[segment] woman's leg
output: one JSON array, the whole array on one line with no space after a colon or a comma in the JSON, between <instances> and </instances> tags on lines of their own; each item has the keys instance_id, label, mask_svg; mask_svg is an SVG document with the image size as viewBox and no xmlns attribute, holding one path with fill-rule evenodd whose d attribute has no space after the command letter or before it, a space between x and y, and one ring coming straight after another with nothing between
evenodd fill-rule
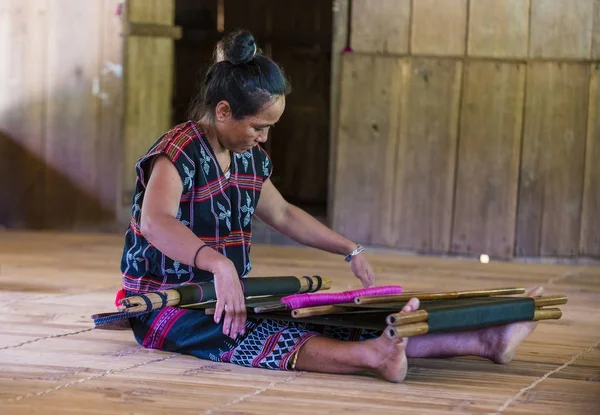
<instances>
[{"instance_id":1,"label":"woman's leg","mask_svg":"<svg viewBox=\"0 0 600 415\"><path fill-rule=\"evenodd\" d=\"M406 354L411 358L428 357L477 356L489 359L497 363L507 363L511 361L518 347L533 331L537 326L538 322L519 322L505 325L494 326L476 330L454 333L432 334L411 338ZM526 294L531 297L543 295L543 287L536 287Z\"/></svg>"},{"instance_id":2,"label":"woman's leg","mask_svg":"<svg viewBox=\"0 0 600 415\"><path fill-rule=\"evenodd\" d=\"M408 338L388 339L383 333L379 338L362 341L341 341L319 336L311 338L299 349L295 369L300 370L328 373L349 374L369 372L377 374L392 382L399 382L403 380L407 372L406 349ZM418 309L419 303L418 299L412 298L401 311L408 312Z\"/></svg>"},{"instance_id":3,"label":"woman's leg","mask_svg":"<svg viewBox=\"0 0 600 415\"><path fill-rule=\"evenodd\" d=\"M407 369L406 357L431 357L478 356L490 359L498 363L508 363L512 358L517 348L537 326L537 322L521 322L456 333L433 334L413 337L409 341L405 338L389 340L384 334L378 338L361 342L344 342L321 337L314 337L307 341L298 352L295 369L318 372L346 374L368 372L377 374L392 382L399 382L404 379ZM413 299L401 310L404 312L415 311L419 305L418 300ZM528 296L539 296L544 291L540 286L529 292Z\"/></svg>"}]
</instances>

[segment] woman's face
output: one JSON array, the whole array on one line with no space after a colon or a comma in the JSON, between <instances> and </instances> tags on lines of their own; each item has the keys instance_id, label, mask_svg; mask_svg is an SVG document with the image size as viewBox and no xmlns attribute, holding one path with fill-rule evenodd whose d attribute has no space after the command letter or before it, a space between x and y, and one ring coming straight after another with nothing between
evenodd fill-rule
<instances>
[{"instance_id":1,"label":"woman's face","mask_svg":"<svg viewBox=\"0 0 600 415\"><path fill-rule=\"evenodd\" d=\"M216 108L216 126L220 144L227 149L236 153L243 153L251 149L258 144L266 142L268 138L269 129L279 120L283 113L285 108L285 96L277 96L265 104L257 114L240 119L233 119L229 105L226 101L220 102Z\"/></svg>"}]
</instances>

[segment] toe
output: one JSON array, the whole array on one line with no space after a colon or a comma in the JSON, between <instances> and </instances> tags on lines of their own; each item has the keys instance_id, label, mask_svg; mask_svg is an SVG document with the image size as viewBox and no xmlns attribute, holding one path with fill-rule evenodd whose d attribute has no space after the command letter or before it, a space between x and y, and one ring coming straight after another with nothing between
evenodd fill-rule
<instances>
[{"instance_id":1,"label":"toe","mask_svg":"<svg viewBox=\"0 0 600 415\"><path fill-rule=\"evenodd\" d=\"M537 286L527 291L526 294L529 297L534 297L543 295L544 289L542 286Z\"/></svg>"},{"instance_id":2,"label":"toe","mask_svg":"<svg viewBox=\"0 0 600 415\"><path fill-rule=\"evenodd\" d=\"M419 309L420 303L419 299L415 297L416 298L411 298L408 303L408 304L411 308L413 311Z\"/></svg>"}]
</instances>

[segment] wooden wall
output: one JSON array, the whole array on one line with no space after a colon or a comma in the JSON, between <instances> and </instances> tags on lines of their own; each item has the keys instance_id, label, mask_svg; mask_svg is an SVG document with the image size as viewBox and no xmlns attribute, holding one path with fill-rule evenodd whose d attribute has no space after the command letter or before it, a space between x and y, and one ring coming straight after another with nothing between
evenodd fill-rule
<instances>
[{"instance_id":1,"label":"wooden wall","mask_svg":"<svg viewBox=\"0 0 600 415\"><path fill-rule=\"evenodd\" d=\"M320 214L324 214L328 193L329 145L329 121L332 27L332 5L330 1L316 0L220 0L177 0L175 24L182 27L183 37L175 42L176 68L174 102L174 123L187 121L187 110L199 79L212 59L214 45L225 35L217 29L229 32L239 28L250 29L265 53L274 58L282 67L291 80L293 91L288 98L285 114L270 135L265 147L272 159L274 168L272 180L284 196L291 201ZM310 163L310 168L306 168L307 159ZM218 27L219 18L223 27Z\"/></svg>"},{"instance_id":2,"label":"wooden wall","mask_svg":"<svg viewBox=\"0 0 600 415\"><path fill-rule=\"evenodd\" d=\"M306 207L325 207L327 201L329 158L329 120L332 31L332 1L314 0L224 0L224 26L226 32L243 27L254 33L260 46L281 66L291 81L293 92L287 98L285 115L271 132L270 139L265 146L272 159L273 169L272 181L286 199Z\"/></svg>"},{"instance_id":3,"label":"wooden wall","mask_svg":"<svg viewBox=\"0 0 600 415\"><path fill-rule=\"evenodd\" d=\"M120 156L121 83L122 69L120 21L117 11L119 0L82 1L78 0L1 0L0 8L0 226L31 228L77 228L91 223L96 227L114 223L118 200L116 189L119 181Z\"/></svg>"},{"instance_id":4,"label":"wooden wall","mask_svg":"<svg viewBox=\"0 0 600 415\"><path fill-rule=\"evenodd\" d=\"M600 74L600 0L358 0L337 2L347 8L351 52L340 55L339 100L334 141L331 219L333 228L360 242L429 253L471 254L485 253L497 258L551 256L600 256Z\"/></svg>"}]
</instances>

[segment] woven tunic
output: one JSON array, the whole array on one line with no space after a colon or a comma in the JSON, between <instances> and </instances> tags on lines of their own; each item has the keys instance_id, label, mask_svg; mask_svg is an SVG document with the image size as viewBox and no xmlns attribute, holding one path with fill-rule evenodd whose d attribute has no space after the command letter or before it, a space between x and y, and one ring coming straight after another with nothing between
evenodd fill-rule
<instances>
[{"instance_id":1,"label":"woven tunic","mask_svg":"<svg viewBox=\"0 0 600 415\"><path fill-rule=\"evenodd\" d=\"M245 278L252 268L250 257L253 215L259 200L263 183L272 173L271 161L260 145L242 154L232 153L230 175L224 174L206 137L196 122L186 122L165 133L136 164L136 183L130 224L126 234L121 264L123 289L129 293L163 290L181 285L213 280L211 273L172 260L146 240L140 230L140 215L151 164L155 157L161 155L168 157L179 173L183 187L177 218L205 243L231 260L234 264L240 278ZM206 316L203 310L192 310L173 307L167 308L130 319L136 340L145 347L189 354L203 359L230 362L246 366L285 370L293 369L293 356L306 341L319 333L338 339L359 340L373 335L365 331L325 327L252 318L248 318L245 334L234 340L222 334L222 323L215 324L212 316Z\"/></svg>"},{"instance_id":2,"label":"woven tunic","mask_svg":"<svg viewBox=\"0 0 600 415\"><path fill-rule=\"evenodd\" d=\"M143 200L152 161L159 155L167 156L179 172L183 187L177 218L205 243L230 259L241 277L246 276L251 269L250 257L252 217L259 199L263 183L271 174L271 162L265 151L258 146L242 154L232 154L230 177L226 177L219 165L211 147L197 123L187 122L176 127L164 134L136 164L137 177L132 207L131 223L126 234L121 267L123 274L123 288L130 291L143 292L166 289L183 284L212 280L212 274L188 265L184 265L167 257L148 242L140 231L139 222Z\"/></svg>"}]
</instances>

